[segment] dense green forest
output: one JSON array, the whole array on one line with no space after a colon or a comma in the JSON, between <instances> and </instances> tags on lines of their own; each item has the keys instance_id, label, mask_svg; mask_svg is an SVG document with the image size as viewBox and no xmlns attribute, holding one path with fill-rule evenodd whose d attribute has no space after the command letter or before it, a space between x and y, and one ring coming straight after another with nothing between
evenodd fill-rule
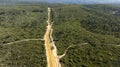
<instances>
[{"instance_id":1,"label":"dense green forest","mask_svg":"<svg viewBox=\"0 0 120 67\"><path fill-rule=\"evenodd\" d=\"M58 49L58 53L59 55L63 54L67 47L71 46L72 45L76 45L76 46L69 49L65 57L60 60L61 64L62 62L62 67L120 67L120 47L116 46L120 44L120 7L119 7L112 5L105 5L101 4L97 5L59 5L54 5L48 4L50 5L19 5L15 6L11 5L7 6L0 6L0 58L0 67L46 67L46 59L44 45L44 41L31 41L8 45L2 45L10 42L17 41L24 39L28 39L43 38L45 31L46 31L47 9L48 6L52 8L52 13L51 18L52 16L52 21L54 21L53 28L54 29L53 34L54 40ZM85 45L80 45L83 43L89 43Z\"/></svg>"}]
</instances>

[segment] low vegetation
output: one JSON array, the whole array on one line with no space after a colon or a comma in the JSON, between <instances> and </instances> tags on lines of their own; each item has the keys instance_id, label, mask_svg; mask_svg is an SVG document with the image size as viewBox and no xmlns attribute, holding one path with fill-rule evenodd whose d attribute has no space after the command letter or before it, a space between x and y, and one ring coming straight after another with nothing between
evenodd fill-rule
<instances>
[{"instance_id":1,"label":"low vegetation","mask_svg":"<svg viewBox=\"0 0 120 67\"><path fill-rule=\"evenodd\" d=\"M53 27L54 30L53 33L54 40L59 51L58 55L59 54L63 54L66 48L71 45L75 45L77 46L70 48L65 57L60 60L61 64L62 62L62 67L119 67L120 65L120 47L119 47L115 45L120 45L120 19L119 21L120 16L116 14L113 14L110 12L118 10L119 12L119 7L108 5L100 6L102 5L48 5L53 8L51 17L54 22ZM0 44L1 42L2 47L0 49L0 67L46 67L46 59L44 46L44 42L42 41L31 41L8 45L6 46L2 45L3 44L7 43L24 39L28 39L43 38L44 32L45 34L47 15L47 6L43 5L43 6L36 5L31 5L11 6L2 6L1 4L0 9ZM86 45L81 45L81 43L89 43Z\"/></svg>"}]
</instances>

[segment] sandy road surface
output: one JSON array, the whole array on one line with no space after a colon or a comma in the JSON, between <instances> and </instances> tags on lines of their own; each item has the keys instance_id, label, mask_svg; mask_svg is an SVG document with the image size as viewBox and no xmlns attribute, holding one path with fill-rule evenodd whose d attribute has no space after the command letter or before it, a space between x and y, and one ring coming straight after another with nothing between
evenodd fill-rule
<instances>
[{"instance_id":1,"label":"sandy road surface","mask_svg":"<svg viewBox=\"0 0 120 67\"><path fill-rule=\"evenodd\" d=\"M48 23L47 27L46 32L44 36L45 44L46 53L47 61L47 67L61 67L61 65L59 61L59 56L57 54L57 49L54 43L52 36L52 30L53 32L52 26L52 22L50 21L51 9L52 8L48 8L48 16L47 25Z\"/></svg>"}]
</instances>

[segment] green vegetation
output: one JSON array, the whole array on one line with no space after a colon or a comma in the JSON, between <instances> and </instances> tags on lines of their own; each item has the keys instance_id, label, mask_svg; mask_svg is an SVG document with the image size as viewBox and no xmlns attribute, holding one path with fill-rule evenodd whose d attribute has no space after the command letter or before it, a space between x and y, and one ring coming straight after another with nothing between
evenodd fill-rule
<instances>
[{"instance_id":1,"label":"green vegetation","mask_svg":"<svg viewBox=\"0 0 120 67\"><path fill-rule=\"evenodd\" d=\"M0 23L0 41L1 45L7 43L24 39L28 39L43 38L44 33L45 29L45 24L47 7L31 6L13 6L1 6L0 9L1 13L0 18L1 18ZM6 46L3 45L2 49L1 47L0 50L0 67L22 67L32 67L37 66L37 67L41 66L42 67L46 67L46 62L44 46L44 42L38 41L31 41L27 42L24 42L10 45Z\"/></svg>"},{"instance_id":2,"label":"green vegetation","mask_svg":"<svg viewBox=\"0 0 120 67\"><path fill-rule=\"evenodd\" d=\"M120 44L120 19L119 12L114 13L114 15L112 12L117 10L119 11L119 7L108 5L48 5L53 8L51 18L52 16L52 21L54 21L53 27L54 31L53 32L54 40L58 49L58 54L63 54L66 48L71 45L75 45L77 46L73 47L68 51L66 56L60 60L62 64L63 67L114 67L119 67L120 65L120 47L115 46ZM1 45L7 43L24 39L28 39L43 38L45 31L47 15L47 6L43 5L39 6L40 5L34 6L36 5L26 5L22 6L0 6L0 41ZM44 42L42 41L29 41L27 42L23 42L15 44L4 46L0 48L0 67L46 67L46 59L44 46ZM82 43L89 43L86 45L79 45Z\"/></svg>"}]
</instances>

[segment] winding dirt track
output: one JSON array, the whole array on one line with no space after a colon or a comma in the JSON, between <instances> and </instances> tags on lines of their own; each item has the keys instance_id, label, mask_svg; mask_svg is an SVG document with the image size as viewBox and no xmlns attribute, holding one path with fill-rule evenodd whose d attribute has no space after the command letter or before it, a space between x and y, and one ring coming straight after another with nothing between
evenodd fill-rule
<instances>
[{"instance_id":1,"label":"winding dirt track","mask_svg":"<svg viewBox=\"0 0 120 67\"><path fill-rule=\"evenodd\" d=\"M4 44L1 45L4 46L17 43L29 41L36 41L43 40L44 42L44 39L26 39L22 40L11 42Z\"/></svg>"}]
</instances>

